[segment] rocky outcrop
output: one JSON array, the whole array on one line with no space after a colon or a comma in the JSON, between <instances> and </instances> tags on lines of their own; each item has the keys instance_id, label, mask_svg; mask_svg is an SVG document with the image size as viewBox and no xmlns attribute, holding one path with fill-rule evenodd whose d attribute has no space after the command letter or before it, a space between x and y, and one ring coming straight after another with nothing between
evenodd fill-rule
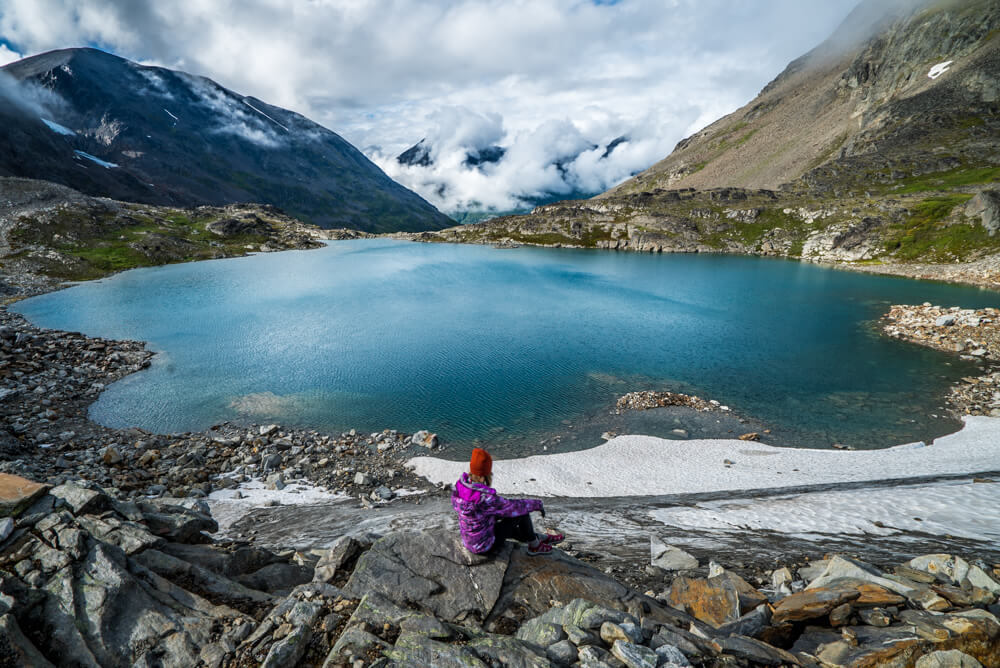
<instances>
[{"instance_id":1,"label":"rocky outcrop","mask_svg":"<svg viewBox=\"0 0 1000 668\"><path fill-rule=\"evenodd\" d=\"M356 596L375 591L400 606L414 607L442 619L497 630L516 624L516 616L525 612L538 614L548 609L553 599L563 601L584 596L604 606L624 610L658 605L651 600L633 592L605 574L561 552L544 559L532 558L509 541L496 554L476 555L466 551L454 531L441 529L425 532L398 532L383 538L361 557L345 590Z\"/></svg>"},{"instance_id":2,"label":"rocky outcrop","mask_svg":"<svg viewBox=\"0 0 1000 668\"><path fill-rule=\"evenodd\" d=\"M993 237L1000 228L1000 191L993 189L984 189L975 195L968 203L965 208L965 215L980 219L982 225L988 232Z\"/></svg>"},{"instance_id":3,"label":"rocky outcrop","mask_svg":"<svg viewBox=\"0 0 1000 668\"><path fill-rule=\"evenodd\" d=\"M637 666L664 667L798 666L969 665L1000 663L1000 623L990 610L1000 593L996 569L952 554L927 554L887 570L837 555L809 567L777 569L759 587L712 562L705 578L695 562L659 596L643 595L558 549L545 557L530 557L522 546L510 542L490 556L467 553L452 530L390 532L373 544L345 535L326 550L274 552L244 544L220 542L207 535L216 527L201 501L189 499L124 502L92 484L71 481L53 488L34 488L25 480L4 480L31 501L6 506L11 530L0 544L0 660L12 665L133 666L425 666Z\"/></svg>"},{"instance_id":4,"label":"rocky outcrop","mask_svg":"<svg viewBox=\"0 0 1000 668\"><path fill-rule=\"evenodd\" d=\"M983 367L978 375L966 377L949 391L948 403L962 414L1000 416L1000 310L994 308L978 309L964 309L957 307L942 307L926 303L922 305L893 305L881 321L882 331L888 336L959 355L969 361L978 361Z\"/></svg>"},{"instance_id":5,"label":"rocky outcrop","mask_svg":"<svg viewBox=\"0 0 1000 668\"><path fill-rule=\"evenodd\" d=\"M243 255L253 252L316 248L321 246L317 239L323 235L319 228L297 221L271 206L238 204L219 207L200 206L186 209L136 204L86 196L63 187L41 181L13 178L0 178L0 255L5 259L0 291L23 296L50 289L61 281L91 279L128 268Z\"/></svg>"}]
</instances>

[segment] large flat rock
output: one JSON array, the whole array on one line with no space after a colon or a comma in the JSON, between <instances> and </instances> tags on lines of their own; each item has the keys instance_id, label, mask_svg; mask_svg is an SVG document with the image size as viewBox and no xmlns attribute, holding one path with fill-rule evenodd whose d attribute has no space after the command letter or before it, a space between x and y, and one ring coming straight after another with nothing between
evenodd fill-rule
<instances>
[{"instance_id":1,"label":"large flat rock","mask_svg":"<svg viewBox=\"0 0 1000 668\"><path fill-rule=\"evenodd\" d=\"M48 490L51 486L32 481L22 477L10 474L0 473L0 517L17 516L37 498Z\"/></svg>"},{"instance_id":2,"label":"large flat rock","mask_svg":"<svg viewBox=\"0 0 1000 668\"><path fill-rule=\"evenodd\" d=\"M513 546L509 542L495 555L486 556L470 553L462 545L457 531L437 529L429 531L393 533L376 542L371 549L360 557L346 588L348 592L359 598L372 591L380 593L393 602L405 606L414 606L443 619L459 622L481 623L493 608L499 596Z\"/></svg>"},{"instance_id":3,"label":"large flat rock","mask_svg":"<svg viewBox=\"0 0 1000 668\"><path fill-rule=\"evenodd\" d=\"M360 557L346 588L349 594L359 597L374 591L399 606L419 609L444 620L495 629L504 627L504 617L535 616L549 610L554 600L563 603L582 598L612 609L638 612L666 619L683 618L686 624L691 618L681 613L663 608L654 601L631 590L602 572L557 550L545 556L529 556L524 548L508 541L495 555L475 555L465 550L456 531L448 529L433 529L425 531L395 532L376 542L371 549Z\"/></svg>"}]
</instances>

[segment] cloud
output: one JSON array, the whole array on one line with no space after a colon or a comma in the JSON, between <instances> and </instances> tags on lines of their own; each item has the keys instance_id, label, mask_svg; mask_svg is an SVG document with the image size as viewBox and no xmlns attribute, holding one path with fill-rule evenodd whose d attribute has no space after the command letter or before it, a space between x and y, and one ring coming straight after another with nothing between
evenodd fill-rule
<instances>
[{"instance_id":1,"label":"cloud","mask_svg":"<svg viewBox=\"0 0 1000 668\"><path fill-rule=\"evenodd\" d=\"M282 127L246 101L202 77L185 74L179 74L200 104L206 107L215 114L214 118L216 122L210 131L221 134L228 134L238 136L263 147L274 148L283 145L284 140L280 135Z\"/></svg>"},{"instance_id":2,"label":"cloud","mask_svg":"<svg viewBox=\"0 0 1000 668\"><path fill-rule=\"evenodd\" d=\"M43 117L51 119L59 116L59 111L64 105L63 100L47 89L40 86L22 83L5 72L0 72L0 104L8 108L17 109L23 114L41 118Z\"/></svg>"},{"instance_id":3,"label":"cloud","mask_svg":"<svg viewBox=\"0 0 1000 668\"><path fill-rule=\"evenodd\" d=\"M666 155L672 148L672 134L657 114L649 114L635 121L626 120L597 107L583 111L578 120L545 120L536 128L507 133L498 114L486 116L461 107L451 107L430 113L425 120L428 130L424 144L430 149L431 165L400 165L395 154L373 147L367 151L370 158L393 178L420 193L441 210L450 213L472 210L502 211L530 207L535 198L599 193L622 181ZM467 157L498 144L506 150L499 162L475 165L467 163ZM626 139L608 153L608 144L622 137Z\"/></svg>"},{"instance_id":4,"label":"cloud","mask_svg":"<svg viewBox=\"0 0 1000 668\"><path fill-rule=\"evenodd\" d=\"M512 201L520 185L546 187L554 177L542 164L527 164L528 156L547 158L559 151L560 140L601 143L626 132L633 139L605 162L591 155L570 169L577 184L604 184L664 157L679 139L749 100L786 65L828 36L857 0L841 0L803 3L798 0L622 0L613 4L574 0L320 0L290 3L267 0L246 0L240 3L182 0L165 3L152 0L3 0L0 34L12 50L28 53L85 44L97 45L129 58L208 76L228 88L304 114L334 130L359 147L376 147L383 156L394 156L423 137L439 132L435 146L447 158L459 144L503 143L511 148L510 166L522 173L501 174L510 186L504 194L480 172L452 174L449 188L486 201ZM244 119L239 131L281 133Z\"/></svg>"},{"instance_id":5,"label":"cloud","mask_svg":"<svg viewBox=\"0 0 1000 668\"><path fill-rule=\"evenodd\" d=\"M0 43L0 66L13 62L22 58L21 54L10 49L6 44Z\"/></svg>"}]
</instances>

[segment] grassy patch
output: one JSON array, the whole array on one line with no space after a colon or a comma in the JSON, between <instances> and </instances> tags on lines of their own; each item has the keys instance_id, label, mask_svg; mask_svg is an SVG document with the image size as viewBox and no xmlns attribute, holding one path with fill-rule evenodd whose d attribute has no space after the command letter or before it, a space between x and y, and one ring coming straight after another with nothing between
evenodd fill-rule
<instances>
[{"instance_id":1,"label":"grassy patch","mask_svg":"<svg viewBox=\"0 0 1000 668\"><path fill-rule=\"evenodd\" d=\"M902 179L892 191L893 193L904 194L940 190L946 190L958 187L988 183L1000 181L1000 167L992 166L985 167L964 167Z\"/></svg>"},{"instance_id":2,"label":"grassy patch","mask_svg":"<svg viewBox=\"0 0 1000 668\"><path fill-rule=\"evenodd\" d=\"M905 224L892 226L886 239L886 251L903 260L927 260L950 261L964 259L974 252L991 248L1000 248L1000 238L989 236L987 231L979 224L956 223L949 225L947 220L957 206L966 202L972 196L965 194L954 194L945 196L927 198L912 207L912 212Z\"/></svg>"}]
</instances>

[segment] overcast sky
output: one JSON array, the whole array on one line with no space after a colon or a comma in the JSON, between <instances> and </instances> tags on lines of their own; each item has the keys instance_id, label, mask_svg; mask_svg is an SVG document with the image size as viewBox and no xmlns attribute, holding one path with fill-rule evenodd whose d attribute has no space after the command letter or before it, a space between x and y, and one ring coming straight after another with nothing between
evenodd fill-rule
<instances>
[{"instance_id":1,"label":"overcast sky","mask_svg":"<svg viewBox=\"0 0 1000 668\"><path fill-rule=\"evenodd\" d=\"M392 175L447 211L480 205L503 209L532 194L576 188L601 190L666 156L678 140L748 101L789 62L821 42L849 12L857 0L623 0L615 2L560 0L228 0L0 0L0 64L50 49L93 45L134 60L202 74L234 90L301 113L343 135ZM429 168L402 168L393 157L425 136L434 146L436 164ZM481 172L461 165L467 151L494 144L512 149L501 163ZM631 140L602 161L603 145L622 134ZM554 169L552 162L571 155L568 174Z\"/></svg>"}]
</instances>

